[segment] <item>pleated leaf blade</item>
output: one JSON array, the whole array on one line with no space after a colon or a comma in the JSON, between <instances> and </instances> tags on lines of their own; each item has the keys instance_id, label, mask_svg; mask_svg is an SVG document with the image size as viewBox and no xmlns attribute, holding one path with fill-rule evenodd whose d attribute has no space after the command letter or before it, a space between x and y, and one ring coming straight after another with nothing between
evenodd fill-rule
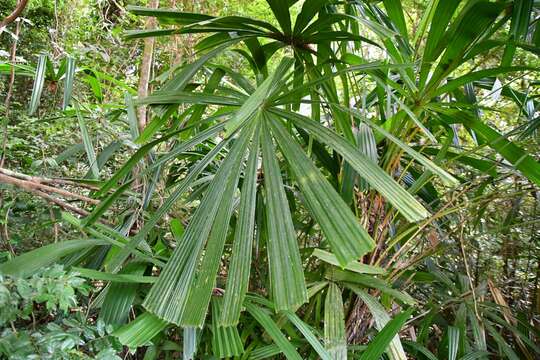
<instances>
[{"instance_id":1,"label":"pleated leaf blade","mask_svg":"<svg viewBox=\"0 0 540 360\"><path fill-rule=\"evenodd\" d=\"M200 326L200 315L206 311L215 278L215 257L220 258L221 252L215 250L223 247L221 237L227 226L218 223L220 230L213 230L218 212L226 216L227 205L222 206L222 199L233 196L232 191L226 193L228 180L232 172L238 172L238 159L243 156L252 132L242 134L243 140L235 143L231 152L225 159L214 177L203 199L197 209L181 240L154 285L145 299L143 305L147 310L168 321L180 325L195 322L195 326ZM190 302L190 315L186 311L187 304L194 286L194 279L197 266L201 260L202 251L209 236L213 236L209 241L213 245L205 256L211 263L203 276L199 276L200 285L204 285L204 289L199 289L196 293L204 295L204 300L192 298ZM185 314L191 316L196 316L197 320L183 318ZM214 277L209 277L211 272L214 272Z\"/></svg>"},{"instance_id":2,"label":"pleated leaf blade","mask_svg":"<svg viewBox=\"0 0 540 360\"><path fill-rule=\"evenodd\" d=\"M278 118L274 118L270 125L274 136L290 166L303 195L308 209L320 225L333 250L341 265L344 266L360 257L374 248L375 244L373 240L355 217L342 198L316 167L293 138L289 135Z\"/></svg>"},{"instance_id":3,"label":"pleated leaf blade","mask_svg":"<svg viewBox=\"0 0 540 360\"><path fill-rule=\"evenodd\" d=\"M326 295L324 309L324 337L326 349L330 354L331 358L335 360L347 360L347 346L345 328L345 317L343 307L342 293L338 286L334 283L330 283Z\"/></svg>"},{"instance_id":4,"label":"pleated leaf blade","mask_svg":"<svg viewBox=\"0 0 540 360\"><path fill-rule=\"evenodd\" d=\"M47 66L47 55L41 54L38 59L32 92L29 107L29 115L33 115L36 111L39 106L40 101L45 81L46 70Z\"/></svg>"},{"instance_id":5,"label":"pleated leaf blade","mask_svg":"<svg viewBox=\"0 0 540 360\"><path fill-rule=\"evenodd\" d=\"M303 268L289 206L286 197L274 145L265 122L264 121L261 136L265 191L266 199L266 212L268 239L268 259L270 270L270 283L276 310L294 310L307 301L307 292L303 272Z\"/></svg>"},{"instance_id":6,"label":"pleated leaf blade","mask_svg":"<svg viewBox=\"0 0 540 360\"><path fill-rule=\"evenodd\" d=\"M250 147L248 161L244 177L243 187L242 185L238 222L236 226L232 252L228 275L221 320L222 325L233 325L237 324L240 316L241 308L245 295L248 290L255 222L256 208L257 172L258 168L259 146L259 133L257 131Z\"/></svg>"},{"instance_id":7,"label":"pleated leaf blade","mask_svg":"<svg viewBox=\"0 0 540 360\"><path fill-rule=\"evenodd\" d=\"M410 194L394 180L391 176L386 173L375 163L364 155L346 140L331 130L316 122L299 114L294 113L277 109L270 110L277 115L288 119L309 132L320 141L326 144L335 150L343 156L344 160L348 162L355 170L362 177L375 189L381 193L408 221L415 222L423 219L429 216L429 212Z\"/></svg>"}]
</instances>

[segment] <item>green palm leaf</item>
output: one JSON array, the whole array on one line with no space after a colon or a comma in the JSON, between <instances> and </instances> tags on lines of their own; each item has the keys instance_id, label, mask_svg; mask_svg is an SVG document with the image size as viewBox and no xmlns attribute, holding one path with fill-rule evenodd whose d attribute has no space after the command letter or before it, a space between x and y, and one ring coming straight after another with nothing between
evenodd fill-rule
<instances>
[{"instance_id":1,"label":"green palm leaf","mask_svg":"<svg viewBox=\"0 0 540 360\"><path fill-rule=\"evenodd\" d=\"M283 187L283 183L274 145L269 133L269 129L266 123L266 119L264 119L261 135L262 152L264 176L264 184L266 199L266 221L268 236L268 258L270 270L270 278L271 288L276 310L290 310L294 311L302 304L307 301L307 294L300 255L290 211L286 196Z\"/></svg>"}]
</instances>

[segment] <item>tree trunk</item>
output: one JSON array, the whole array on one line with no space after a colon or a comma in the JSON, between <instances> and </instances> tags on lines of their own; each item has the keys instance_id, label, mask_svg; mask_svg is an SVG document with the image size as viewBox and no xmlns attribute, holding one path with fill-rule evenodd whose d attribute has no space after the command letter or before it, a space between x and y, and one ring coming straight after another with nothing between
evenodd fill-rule
<instances>
[{"instance_id":1,"label":"tree trunk","mask_svg":"<svg viewBox=\"0 0 540 360\"><path fill-rule=\"evenodd\" d=\"M144 47L140 70L140 74L138 90L138 97L141 98L148 96L149 83L152 70L154 47L156 38L150 37L144 39ZM142 132L146 125L147 121L147 110L146 106L140 106L138 109L138 123L139 131ZM153 17L148 17L145 25L145 29L154 29L156 26L156 19ZM149 0L148 6L156 10L159 6L159 0Z\"/></svg>"}]
</instances>

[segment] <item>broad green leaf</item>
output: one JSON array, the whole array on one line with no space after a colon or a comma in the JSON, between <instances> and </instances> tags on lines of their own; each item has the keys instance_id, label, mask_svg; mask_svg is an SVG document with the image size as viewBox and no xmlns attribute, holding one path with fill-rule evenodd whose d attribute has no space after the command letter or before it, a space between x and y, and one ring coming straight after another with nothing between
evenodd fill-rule
<instances>
[{"instance_id":1,"label":"broad green leaf","mask_svg":"<svg viewBox=\"0 0 540 360\"><path fill-rule=\"evenodd\" d=\"M446 93L450 93L457 88L471 82L476 81L493 76L504 74L512 72L529 71L539 70L531 67L523 66L514 66L512 67L501 67L490 69L486 69L472 72L449 81L444 85L436 89L430 96L435 97Z\"/></svg>"},{"instance_id":2,"label":"broad green leaf","mask_svg":"<svg viewBox=\"0 0 540 360\"><path fill-rule=\"evenodd\" d=\"M423 86L427 78L430 69L433 65L433 62L437 59L445 48L444 36L446 35L446 29L459 5L462 0L447 0L445 1L439 1L434 11L434 15L430 23L430 27L424 50L420 75L420 84Z\"/></svg>"},{"instance_id":3,"label":"broad green leaf","mask_svg":"<svg viewBox=\"0 0 540 360\"><path fill-rule=\"evenodd\" d=\"M444 159L451 162L458 162L476 169L489 175L493 177L497 177L497 169L498 163L494 160L483 159L476 157L466 155L468 152L459 152L447 150L443 155L442 153ZM440 154L440 149L426 147L421 150L425 153L431 155L436 155Z\"/></svg>"},{"instance_id":4,"label":"broad green leaf","mask_svg":"<svg viewBox=\"0 0 540 360\"><path fill-rule=\"evenodd\" d=\"M300 12L296 17L293 33L296 37L300 34L313 19L314 17L319 11L329 0L307 0L302 4L302 8Z\"/></svg>"},{"instance_id":5,"label":"broad green leaf","mask_svg":"<svg viewBox=\"0 0 540 360\"><path fill-rule=\"evenodd\" d=\"M103 225L97 224L95 226L100 228L101 232L91 227L83 227L82 221L71 214L66 212L62 212L62 219L80 230L83 230L98 239L103 240L112 245L121 249L127 249L129 254L132 254L141 259L158 266L164 266L163 262L154 258L151 254L147 244L143 243L138 246L142 249L142 251L129 246L128 240L121 234ZM107 234L103 233L102 231L109 233ZM146 250L143 246L146 245Z\"/></svg>"},{"instance_id":6,"label":"broad green leaf","mask_svg":"<svg viewBox=\"0 0 540 360\"><path fill-rule=\"evenodd\" d=\"M244 123L248 120L253 118L265 108L265 103L270 96L279 86L282 82L287 72L293 63L293 59L289 58L284 58L273 73L258 86L254 93L249 97L231 119L227 122L226 129L226 135L228 136Z\"/></svg>"},{"instance_id":7,"label":"broad green leaf","mask_svg":"<svg viewBox=\"0 0 540 360\"><path fill-rule=\"evenodd\" d=\"M180 242L145 299L143 305L147 309L161 318L176 324L193 324L200 327L203 321L215 280L215 276L221 255L227 230L235 183L234 179L238 176L240 163L243 157L253 130L248 128L242 132L239 139L221 165L196 211ZM195 280L195 273L200 262L204 246L208 239L208 244L199 275ZM191 297L196 293L199 298ZM189 304L189 312L185 311ZM190 317L183 320L183 316ZM196 283L200 287L194 287ZM222 216L217 218L218 213Z\"/></svg>"},{"instance_id":8,"label":"broad green leaf","mask_svg":"<svg viewBox=\"0 0 540 360\"><path fill-rule=\"evenodd\" d=\"M509 323L507 319L504 319L497 315L497 312L490 312L486 315L494 320L498 324L512 332L513 335L516 340L521 351L524 353L527 358L531 358L530 354L525 345L527 345L536 354L540 353L540 348L529 336L529 330L525 329L523 323L517 323L518 327L515 326Z\"/></svg>"},{"instance_id":9,"label":"broad green leaf","mask_svg":"<svg viewBox=\"0 0 540 360\"><path fill-rule=\"evenodd\" d=\"M288 202L284 191L281 173L276 155L275 148L265 121L264 120L261 136L266 206L266 224L268 235L267 246L272 296L277 310L290 310L295 311L299 306L307 301L307 294L300 255L293 223Z\"/></svg>"},{"instance_id":10,"label":"broad green leaf","mask_svg":"<svg viewBox=\"0 0 540 360\"><path fill-rule=\"evenodd\" d=\"M407 220L412 221L418 221L429 216L427 210L410 194L404 189L378 166L347 141L332 131L304 116L290 112L276 109L271 109L275 114L292 121L298 126L308 131L321 142L325 143L342 155L347 162L352 166L359 175L366 179L371 186L378 191L393 205L398 209Z\"/></svg>"},{"instance_id":11,"label":"broad green leaf","mask_svg":"<svg viewBox=\"0 0 540 360\"><path fill-rule=\"evenodd\" d=\"M446 171L402 141L396 136L392 134L383 127L378 125L373 122L362 117L358 111L350 110L353 115L362 120L371 127L394 143L414 159L424 166L429 170L441 178L444 183L449 186L456 186L458 183L458 181Z\"/></svg>"},{"instance_id":12,"label":"broad green leaf","mask_svg":"<svg viewBox=\"0 0 540 360\"><path fill-rule=\"evenodd\" d=\"M391 321L390 317L380 303L372 296L368 294L362 290L353 286L349 286L355 293L366 305L369 309L375 321L375 327L380 331ZM407 357L403 349L398 335L395 335L391 341L388 348L387 353L391 360L407 360Z\"/></svg>"},{"instance_id":13,"label":"broad green leaf","mask_svg":"<svg viewBox=\"0 0 540 360\"><path fill-rule=\"evenodd\" d=\"M221 316L222 300L215 296L212 300L212 347L214 355L220 358L238 356L243 353L244 350L242 342L236 326L223 326L219 324Z\"/></svg>"},{"instance_id":14,"label":"broad green leaf","mask_svg":"<svg viewBox=\"0 0 540 360\"><path fill-rule=\"evenodd\" d=\"M91 73L84 77L83 78L82 80L87 83L90 87L94 96L100 104L103 100L103 92L102 85L98 76L95 72L91 72Z\"/></svg>"},{"instance_id":15,"label":"broad green leaf","mask_svg":"<svg viewBox=\"0 0 540 360\"><path fill-rule=\"evenodd\" d=\"M128 40L141 39L151 37L168 36L179 33L179 29L143 29L139 30L128 30L124 32L124 38Z\"/></svg>"},{"instance_id":16,"label":"broad green leaf","mask_svg":"<svg viewBox=\"0 0 540 360\"><path fill-rule=\"evenodd\" d=\"M229 42L218 47L201 56L194 62L183 67L181 71L173 77L158 90L154 92L151 96L158 96L164 93L168 93L185 90L186 85L191 81L193 77L208 61L216 56L230 46L238 41L238 39L234 39ZM152 137L155 132L160 128L157 126L152 126L153 132L148 131L144 131L136 142L143 143ZM158 116L158 118L163 117L166 113L168 108L167 106L161 106L156 108L155 107L155 112ZM160 121L159 118L152 121Z\"/></svg>"},{"instance_id":17,"label":"broad green leaf","mask_svg":"<svg viewBox=\"0 0 540 360\"><path fill-rule=\"evenodd\" d=\"M47 69L47 55L41 54L39 57L36 69L35 74L32 92L29 107L29 115L33 115L36 111L39 106L45 80L45 77Z\"/></svg>"},{"instance_id":18,"label":"broad green leaf","mask_svg":"<svg viewBox=\"0 0 540 360\"><path fill-rule=\"evenodd\" d=\"M221 321L222 325L236 325L239 320L241 309L245 295L248 289L251 265L251 257L253 249L253 244L256 209L257 176L259 153L259 133L257 130L249 149L249 157L244 175L244 179L241 191L241 195L240 204L231 257L227 279L227 285L225 293Z\"/></svg>"},{"instance_id":19,"label":"broad green leaf","mask_svg":"<svg viewBox=\"0 0 540 360\"><path fill-rule=\"evenodd\" d=\"M194 360L197 352L197 335L198 329L191 327L184 327L183 330L183 360Z\"/></svg>"},{"instance_id":20,"label":"broad green leaf","mask_svg":"<svg viewBox=\"0 0 540 360\"><path fill-rule=\"evenodd\" d=\"M86 268L74 267L73 266L72 270L80 274L80 276L91 279L96 280L115 282L128 283L154 283L158 278L151 276L146 276L138 275L130 273L111 273L103 272L96 270Z\"/></svg>"},{"instance_id":21,"label":"broad green leaf","mask_svg":"<svg viewBox=\"0 0 540 360\"><path fill-rule=\"evenodd\" d=\"M393 91L389 91L388 93L400 107L401 111L405 112L407 115L413 122L416 126L422 130L422 131L431 142L437 143L437 139L435 137L427 127L423 123L418 117L416 113L411 109L396 95L395 95ZM377 77L373 77L376 82L378 82L381 86L385 84ZM403 116L400 111L395 116Z\"/></svg>"},{"instance_id":22,"label":"broad green leaf","mask_svg":"<svg viewBox=\"0 0 540 360\"><path fill-rule=\"evenodd\" d=\"M431 24L440 0L429 0L422 15L418 26L413 36L414 40L413 39L414 44L418 44L418 43L423 37L427 28L428 24Z\"/></svg>"},{"instance_id":23,"label":"broad green leaf","mask_svg":"<svg viewBox=\"0 0 540 360\"><path fill-rule=\"evenodd\" d=\"M342 266L354 261L373 249L375 245L373 240L355 217L342 198L325 178L292 137L288 134L278 118L269 118L270 128L298 183L308 209L320 225L336 256Z\"/></svg>"},{"instance_id":24,"label":"broad green leaf","mask_svg":"<svg viewBox=\"0 0 540 360\"><path fill-rule=\"evenodd\" d=\"M62 110L66 110L70 103L73 90L74 76L76 68L76 63L74 58L69 55L66 59L66 67L64 81L64 92L63 97Z\"/></svg>"},{"instance_id":25,"label":"broad green leaf","mask_svg":"<svg viewBox=\"0 0 540 360\"><path fill-rule=\"evenodd\" d=\"M460 358L459 360L475 360L480 359L485 360L483 359L488 359L490 354L489 352L482 350L477 350L479 351L474 351L467 354Z\"/></svg>"},{"instance_id":26,"label":"broad green leaf","mask_svg":"<svg viewBox=\"0 0 540 360\"><path fill-rule=\"evenodd\" d=\"M215 68L208 80L206 85L203 90L203 94L208 95L212 95L216 89L222 82L226 81L224 79L225 71L220 68ZM207 108L207 106L203 104L192 107L194 108L189 120L189 123L194 123L200 121L204 113Z\"/></svg>"},{"instance_id":27,"label":"broad green leaf","mask_svg":"<svg viewBox=\"0 0 540 360\"><path fill-rule=\"evenodd\" d=\"M464 55L471 45L483 35L495 21L500 14L504 9L505 5L501 3L496 3L485 0L479 0L472 3L463 10L463 15L458 19L454 30L447 40L444 53L443 53L439 62L433 73L427 86L424 92L428 93L438 85L446 75L452 72L455 68L461 64Z\"/></svg>"},{"instance_id":28,"label":"broad green leaf","mask_svg":"<svg viewBox=\"0 0 540 360\"><path fill-rule=\"evenodd\" d=\"M225 161L229 162L231 167L230 172L221 188L223 193L211 231L207 240L207 245L203 256L202 249L197 249L199 254L203 258L192 265L199 265L195 278L192 283L186 309L182 317L182 325L187 326L195 326L202 327L215 283L216 276L220 266L224 247L229 227L229 223L233 210L235 190L236 190L243 163L249 143L253 135L253 127L246 127L241 134Z\"/></svg>"},{"instance_id":29,"label":"broad green leaf","mask_svg":"<svg viewBox=\"0 0 540 360\"><path fill-rule=\"evenodd\" d=\"M158 9L139 6L129 5L126 8L126 10L136 15L143 16L156 17L160 23L166 24L170 24L187 25L199 22L213 19L215 17L212 16L196 13L181 12L177 10L173 9L159 8Z\"/></svg>"},{"instance_id":30,"label":"broad green leaf","mask_svg":"<svg viewBox=\"0 0 540 360\"><path fill-rule=\"evenodd\" d=\"M415 351L420 353L428 360L438 360L438 359L430 350L423 346L415 342L405 340L403 343L405 346ZM413 351L408 352L413 354Z\"/></svg>"},{"instance_id":31,"label":"broad green leaf","mask_svg":"<svg viewBox=\"0 0 540 360\"><path fill-rule=\"evenodd\" d=\"M246 302L245 306L247 310L264 329L283 353L288 360L302 360L302 357L298 353L295 348L283 334L280 330L278 326L272 319L269 315L268 312L253 304Z\"/></svg>"},{"instance_id":32,"label":"broad green leaf","mask_svg":"<svg viewBox=\"0 0 540 360\"><path fill-rule=\"evenodd\" d=\"M383 3L389 17L405 40L408 38L408 34L401 0L383 0Z\"/></svg>"},{"instance_id":33,"label":"broad green leaf","mask_svg":"<svg viewBox=\"0 0 540 360\"><path fill-rule=\"evenodd\" d=\"M394 338L399 332L405 323L411 315L413 309L409 310L401 313L396 316L384 326L384 327L375 337L369 344L367 348L360 358L360 360L364 360L379 359L385 351Z\"/></svg>"},{"instance_id":34,"label":"broad green leaf","mask_svg":"<svg viewBox=\"0 0 540 360\"><path fill-rule=\"evenodd\" d=\"M356 260L351 261L342 267L340 263L334 254L328 252L321 249L315 249L312 255L329 264L340 267L344 269L363 274L383 274L387 271L379 267L365 264L361 263Z\"/></svg>"},{"instance_id":35,"label":"broad green leaf","mask_svg":"<svg viewBox=\"0 0 540 360\"><path fill-rule=\"evenodd\" d=\"M317 337L313 332L309 325L302 321L294 312L288 311L284 311L286 316L295 326L302 334L304 337L310 344L320 357L321 359L326 360L331 360L332 358L331 356L320 342Z\"/></svg>"},{"instance_id":36,"label":"broad green leaf","mask_svg":"<svg viewBox=\"0 0 540 360\"><path fill-rule=\"evenodd\" d=\"M510 37L502 57L501 66L510 66L515 54L516 47L515 42L522 40L525 40L529 31L529 26L534 3L534 0L515 0L512 5L512 18L509 33Z\"/></svg>"},{"instance_id":37,"label":"broad green leaf","mask_svg":"<svg viewBox=\"0 0 540 360\"><path fill-rule=\"evenodd\" d=\"M252 360L259 360L268 359L280 354L282 352L280 348L275 344L271 344L269 345L261 346L250 352L249 359Z\"/></svg>"},{"instance_id":38,"label":"broad green leaf","mask_svg":"<svg viewBox=\"0 0 540 360\"><path fill-rule=\"evenodd\" d=\"M357 65L347 67L334 72L329 72L324 74L320 74L302 85L284 92L276 97L274 103L277 105L287 104L298 100L297 98L308 94L319 86L321 86L329 80L342 75L355 72L362 73L367 73L376 70L405 69L410 68L412 64L388 64L378 61ZM333 104L338 104L338 101L334 101Z\"/></svg>"},{"instance_id":39,"label":"broad green leaf","mask_svg":"<svg viewBox=\"0 0 540 360\"><path fill-rule=\"evenodd\" d=\"M375 135L371 127L366 124L365 121L361 121L358 127L356 134L356 141L360 152L370 159L375 163L379 162L378 155L377 144ZM354 176L350 185L350 191L352 196L352 187L357 183L360 191L369 191L369 185L364 179L354 172ZM352 167L347 163L344 168L344 172L350 168L352 172Z\"/></svg>"},{"instance_id":40,"label":"broad green leaf","mask_svg":"<svg viewBox=\"0 0 540 360\"><path fill-rule=\"evenodd\" d=\"M487 143L487 145L495 150L508 161L517 169L521 171L523 175L536 184L540 186L540 164L531 156L515 144L507 139L507 137L499 133L495 130L482 122L476 118L465 115L464 119L464 124L474 131L481 138Z\"/></svg>"},{"instance_id":41,"label":"broad green leaf","mask_svg":"<svg viewBox=\"0 0 540 360\"><path fill-rule=\"evenodd\" d=\"M519 360L520 358L519 357L514 350L508 343L506 339L499 333L497 329L490 325L491 324L486 323L486 328L497 344L505 355L507 359L512 360Z\"/></svg>"},{"instance_id":42,"label":"broad green leaf","mask_svg":"<svg viewBox=\"0 0 540 360\"><path fill-rule=\"evenodd\" d=\"M5 74L9 74L11 73L11 69L14 68L16 77L17 76L34 77L35 75L35 71L36 69L30 65L21 64L17 64L1 63L0 66L0 73Z\"/></svg>"},{"instance_id":43,"label":"broad green leaf","mask_svg":"<svg viewBox=\"0 0 540 360\"><path fill-rule=\"evenodd\" d=\"M78 104L75 107L80 129L84 147L86 152L89 165L92 173L93 179L99 179L99 170L98 166L95 152L93 144L88 132L84 118L81 113Z\"/></svg>"},{"instance_id":44,"label":"broad green leaf","mask_svg":"<svg viewBox=\"0 0 540 360\"><path fill-rule=\"evenodd\" d=\"M337 285L333 283L329 283L328 289L325 300L324 311L324 334L325 346L330 354L332 359L337 360L347 360L347 345L345 327L345 319L343 307L343 303L341 291Z\"/></svg>"},{"instance_id":45,"label":"broad green leaf","mask_svg":"<svg viewBox=\"0 0 540 360\"><path fill-rule=\"evenodd\" d=\"M181 241L181 239L185 231L185 227L184 226L180 220L175 218L170 221L170 224L171 232L177 242Z\"/></svg>"},{"instance_id":46,"label":"broad green leaf","mask_svg":"<svg viewBox=\"0 0 540 360\"><path fill-rule=\"evenodd\" d=\"M109 196L102 200L83 221L85 227L91 225L100 219L102 216L126 190L130 188L133 182L127 182L121 186L117 189Z\"/></svg>"},{"instance_id":47,"label":"broad green leaf","mask_svg":"<svg viewBox=\"0 0 540 360\"><path fill-rule=\"evenodd\" d=\"M120 180L130 173L134 166L157 145L172 138L186 129L179 130L169 133L139 148L119 170L105 183L102 186L95 196L101 196L106 193L112 188L115 187ZM217 135L224 127L224 123L219 123L199 133L188 140L179 144L174 150L175 155L183 152ZM174 156L169 155L166 159L172 158Z\"/></svg>"},{"instance_id":48,"label":"broad green leaf","mask_svg":"<svg viewBox=\"0 0 540 360\"><path fill-rule=\"evenodd\" d=\"M292 28L289 8L291 3L287 0L266 0L273 12L285 35L290 35L292 32Z\"/></svg>"},{"instance_id":49,"label":"broad green leaf","mask_svg":"<svg viewBox=\"0 0 540 360\"><path fill-rule=\"evenodd\" d=\"M203 92L194 92L178 91L163 91L135 101L138 105L151 104L149 105L162 104L191 104L206 105L237 106L241 104L238 99L230 97L215 95L210 95ZM149 139L150 135L145 134L144 137L139 138L137 142L141 143Z\"/></svg>"},{"instance_id":50,"label":"broad green leaf","mask_svg":"<svg viewBox=\"0 0 540 360\"><path fill-rule=\"evenodd\" d=\"M131 322L114 331L112 335L117 337L122 344L132 349L148 344L152 339L167 327L168 323L164 321L152 314L146 312L141 315Z\"/></svg>"},{"instance_id":51,"label":"broad green leaf","mask_svg":"<svg viewBox=\"0 0 540 360\"><path fill-rule=\"evenodd\" d=\"M370 159L377 164L378 160L377 146L375 136L370 126L367 125L365 121L362 121L358 127L357 140L360 150L364 155Z\"/></svg>"},{"instance_id":52,"label":"broad green leaf","mask_svg":"<svg viewBox=\"0 0 540 360\"><path fill-rule=\"evenodd\" d=\"M321 282L317 282L310 284L310 286L308 289L308 298L310 299L320 291L326 287L327 287L328 283L327 281L319 281Z\"/></svg>"},{"instance_id":53,"label":"broad green leaf","mask_svg":"<svg viewBox=\"0 0 540 360\"><path fill-rule=\"evenodd\" d=\"M203 23L195 24L191 27L195 32L199 29L206 29L210 27L220 28L218 27L226 28L225 31L232 31L235 29L247 31L250 30L257 30L259 31L264 29L274 33L279 33L279 30L268 22L256 19L252 17L238 16L228 16L218 17L210 20Z\"/></svg>"},{"instance_id":54,"label":"broad green leaf","mask_svg":"<svg viewBox=\"0 0 540 360\"><path fill-rule=\"evenodd\" d=\"M481 324L473 311L469 311L468 315L473 336L474 340L474 347L479 350L483 351L487 351L486 337L485 332L485 327Z\"/></svg>"},{"instance_id":55,"label":"broad green leaf","mask_svg":"<svg viewBox=\"0 0 540 360\"><path fill-rule=\"evenodd\" d=\"M86 239L82 240L71 240L59 242L43 246L24 253L4 263L0 264L0 273L16 277L25 277L33 274L43 268L53 263L57 262L63 257L88 248L101 245L108 245L106 241L95 239Z\"/></svg>"},{"instance_id":56,"label":"broad green leaf","mask_svg":"<svg viewBox=\"0 0 540 360\"><path fill-rule=\"evenodd\" d=\"M393 288L386 282L373 276L358 273L354 273L333 268L328 271L326 276L330 279L334 281L348 282L363 285L361 286L377 289L384 293L389 295L403 302L403 303L412 305L416 303L413 297L406 293Z\"/></svg>"},{"instance_id":57,"label":"broad green leaf","mask_svg":"<svg viewBox=\"0 0 540 360\"><path fill-rule=\"evenodd\" d=\"M177 202L181 195L191 187L197 185L195 180L201 173L211 162L229 141L225 139L215 146L207 155L191 168L189 169L188 174L175 188L172 193L145 223L136 235L130 241L126 246L127 247L116 254L107 265L111 269L117 269L128 257L130 253L129 249L134 249L145 239L148 234Z\"/></svg>"},{"instance_id":58,"label":"broad green leaf","mask_svg":"<svg viewBox=\"0 0 540 360\"><path fill-rule=\"evenodd\" d=\"M447 329L448 345L448 360L456 360L459 348L460 336L460 332L459 328L453 326L449 326Z\"/></svg>"},{"instance_id":59,"label":"broad green leaf","mask_svg":"<svg viewBox=\"0 0 540 360\"><path fill-rule=\"evenodd\" d=\"M106 324L119 325L124 324L128 320L129 314L136 296L139 284L135 282L113 282L109 287L99 313L99 318L103 320ZM142 276L147 265L142 263L131 263L122 270L121 274L113 274L117 276L129 276L146 278Z\"/></svg>"},{"instance_id":60,"label":"broad green leaf","mask_svg":"<svg viewBox=\"0 0 540 360\"><path fill-rule=\"evenodd\" d=\"M137 94L137 90L135 89L127 83L117 79L113 75L99 71L94 68L86 67L82 66L77 68L79 74L83 73L90 74L86 77L91 77L105 81L118 88L120 88L135 96Z\"/></svg>"}]
</instances>

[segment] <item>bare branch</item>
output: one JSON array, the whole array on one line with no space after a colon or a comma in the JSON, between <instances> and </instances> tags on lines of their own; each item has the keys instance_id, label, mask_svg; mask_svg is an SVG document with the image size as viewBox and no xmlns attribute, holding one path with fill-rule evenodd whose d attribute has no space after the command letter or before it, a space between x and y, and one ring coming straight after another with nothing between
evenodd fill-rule
<instances>
[{"instance_id":1,"label":"bare branch","mask_svg":"<svg viewBox=\"0 0 540 360\"><path fill-rule=\"evenodd\" d=\"M19 1L18 1L17 5L13 12L5 18L0 23L0 29L4 28L5 27L17 19L25 8L28 3L29 0L21 0Z\"/></svg>"},{"instance_id":2,"label":"bare branch","mask_svg":"<svg viewBox=\"0 0 540 360\"><path fill-rule=\"evenodd\" d=\"M68 185L76 187L81 187L93 190L98 190L100 187L89 184L82 183L70 180L58 178L51 178L31 176L26 174L16 172L12 170L7 169L0 167L0 174L5 174L5 175L25 180L37 183L44 184Z\"/></svg>"},{"instance_id":3,"label":"bare branch","mask_svg":"<svg viewBox=\"0 0 540 360\"><path fill-rule=\"evenodd\" d=\"M0 182L3 183L13 185L29 192L36 195L65 209L71 211L80 215L86 216L90 213L83 209L81 209L62 200L52 196L46 193L39 188L36 184L29 181L19 179L2 174L0 174Z\"/></svg>"}]
</instances>

